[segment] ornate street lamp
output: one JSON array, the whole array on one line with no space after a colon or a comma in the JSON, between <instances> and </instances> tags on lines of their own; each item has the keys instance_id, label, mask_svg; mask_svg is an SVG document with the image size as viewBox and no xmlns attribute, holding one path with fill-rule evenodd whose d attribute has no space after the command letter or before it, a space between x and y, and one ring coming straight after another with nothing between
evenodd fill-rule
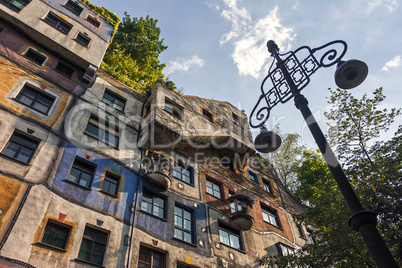
<instances>
[{"instance_id":1,"label":"ornate street lamp","mask_svg":"<svg viewBox=\"0 0 402 268\"><path fill-rule=\"evenodd\" d=\"M398 266L376 227L376 215L372 212L364 209L349 182L343 170L309 108L307 99L299 92L310 83L310 76L321 67L329 67L337 64L335 79L337 86L344 89L349 89L357 86L363 82L367 75L368 69L366 64L357 60L341 61L347 50L347 44L340 40L330 42L320 47L312 49L308 46L304 46L284 54L279 54L279 48L271 39L267 44L268 50L274 58L268 74L263 81L261 87L261 95L250 116L250 126L254 128L261 128L261 133L256 137L255 146L258 151L265 152L271 152L278 148L278 139L273 132L266 131L265 124L269 117L270 111L277 103L284 103L294 98L295 105L301 112L342 194L351 212L349 224L352 228L360 233L373 259L377 266L383 268L398 267ZM298 56L305 54L304 59L300 60ZM251 120L255 117L257 122ZM277 65L273 68L275 61Z\"/></svg>"}]
</instances>

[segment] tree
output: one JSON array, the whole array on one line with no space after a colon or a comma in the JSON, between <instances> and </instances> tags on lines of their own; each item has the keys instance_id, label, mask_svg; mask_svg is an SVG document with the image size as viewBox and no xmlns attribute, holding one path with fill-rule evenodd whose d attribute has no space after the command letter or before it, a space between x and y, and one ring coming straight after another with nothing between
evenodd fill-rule
<instances>
[{"instance_id":1,"label":"tree","mask_svg":"<svg viewBox=\"0 0 402 268\"><path fill-rule=\"evenodd\" d=\"M383 131L386 131L400 113L399 109L378 109L385 97L381 88L373 92L373 98L369 98L365 94L361 99L357 99L347 92L341 89L331 90L331 96L328 102L334 106L325 116L334 122L328 132L339 156L339 160L343 165L347 176L365 208L375 212L378 216L379 223L378 228L396 259L400 262L402 255L402 235L400 231L402 227L402 201L400 197L402 190L402 126L390 141L385 142L377 141ZM272 264L321 267L376 267L371 259L363 241L359 234L351 229L347 224L350 213L342 196L326 164L320 155L307 151L302 165L297 170L297 177L301 184L295 194L297 198L308 205L306 212L296 216L296 220L305 224L314 224L317 228L315 235L317 243L313 245L308 244L296 252L294 256L263 259L261 264Z\"/></svg>"},{"instance_id":2,"label":"tree","mask_svg":"<svg viewBox=\"0 0 402 268\"><path fill-rule=\"evenodd\" d=\"M165 81L169 88L176 89L175 83L165 78L162 72L166 65L164 63L160 63L159 58L160 54L168 48L163 43L163 39L160 39L160 28L156 27L157 20L149 17L143 18L132 18L125 11L125 16L116 33L106 53L101 66L103 70L120 81L143 93L151 89L154 84L159 80Z\"/></svg>"},{"instance_id":3,"label":"tree","mask_svg":"<svg viewBox=\"0 0 402 268\"><path fill-rule=\"evenodd\" d=\"M299 184L295 173L295 169L301 164L303 151L306 148L302 145L300 145L300 136L295 133L293 134L286 134L282 135L282 143L280 147L275 151L267 154L263 154L263 158L267 159L277 173L278 176L284 185L286 187L293 192L294 192ZM275 131L279 132L278 127Z\"/></svg>"}]
</instances>

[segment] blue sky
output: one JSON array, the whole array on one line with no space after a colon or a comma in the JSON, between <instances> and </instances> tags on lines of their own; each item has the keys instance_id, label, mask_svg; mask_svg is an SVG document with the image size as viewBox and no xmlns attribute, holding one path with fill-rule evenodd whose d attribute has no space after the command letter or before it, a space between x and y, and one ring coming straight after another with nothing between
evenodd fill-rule
<instances>
[{"instance_id":1,"label":"blue sky","mask_svg":"<svg viewBox=\"0 0 402 268\"><path fill-rule=\"evenodd\" d=\"M161 37L169 48L160 55L160 60L168 65L164 72L179 88L183 88L186 95L194 95L212 99L227 101L250 114L260 94L261 82L267 73L272 60L266 48L266 42L271 39L278 44L282 53L305 45L314 48L337 39L347 41L348 49L344 59L359 59L367 63L369 70L368 78L358 87L352 90L355 96L360 97L365 93L371 93L375 88L383 87L386 97L385 107L402 107L400 93L402 82L402 4L400 0L356 0L352 1L340 0L334 1L288 0L275 1L261 0L162 0L131 1L115 0L92 0L93 4L105 7L123 17L124 10L133 17L144 17L148 15L158 20L158 26L161 30ZM323 113L327 108L328 88L337 88L333 79L335 66L328 68L321 68L311 78L311 83L302 91L309 101L311 109L325 133L326 127ZM314 143L301 115L291 100L287 103L276 106L271 112L268 129L277 123L283 132L300 134L305 143L314 148ZM391 132L382 139L392 137ZM256 134L260 130L253 130Z\"/></svg>"}]
</instances>

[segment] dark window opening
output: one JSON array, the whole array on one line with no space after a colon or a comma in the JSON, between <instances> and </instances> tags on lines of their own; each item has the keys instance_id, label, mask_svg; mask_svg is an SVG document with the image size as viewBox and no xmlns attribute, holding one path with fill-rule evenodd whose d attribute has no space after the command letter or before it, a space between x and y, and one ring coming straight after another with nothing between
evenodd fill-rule
<instances>
[{"instance_id":1,"label":"dark window opening","mask_svg":"<svg viewBox=\"0 0 402 268\"><path fill-rule=\"evenodd\" d=\"M56 67L55 70L60 73L64 75L69 78L71 78L74 72L74 69L66 64L62 62L59 62Z\"/></svg>"},{"instance_id":2,"label":"dark window opening","mask_svg":"<svg viewBox=\"0 0 402 268\"><path fill-rule=\"evenodd\" d=\"M112 106L117 110L121 112L124 112L125 104L126 104L126 100L118 96L110 91L111 90L106 89L103 96L102 101L108 105Z\"/></svg>"},{"instance_id":3,"label":"dark window opening","mask_svg":"<svg viewBox=\"0 0 402 268\"><path fill-rule=\"evenodd\" d=\"M180 119L182 119L182 108L175 103L167 99L165 99L165 101L164 110L176 117Z\"/></svg>"},{"instance_id":4,"label":"dark window opening","mask_svg":"<svg viewBox=\"0 0 402 268\"><path fill-rule=\"evenodd\" d=\"M64 19L59 17L53 13L49 12L45 18L44 21L55 28L61 32L65 34L68 34L72 27L72 25L64 20Z\"/></svg>"},{"instance_id":5,"label":"dark window opening","mask_svg":"<svg viewBox=\"0 0 402 268\"><path fill-rule=\"evenodd\" d=\"M269 193L273 193L272 192L271 186L269 182L264 180L263 182L264 190Z\"/></svg>"},{"instance_id":6,"label":"dark window opening","mask_svg":"<svg viewBox=\"0 0 402 268\"><path fill-rule=\"evenodd\" d=\"M4 149L2 153L12 158L25 163L29 163L32 157L36 150L39 143L38 141L25 136L17 132L14 132L11 137L9 141Z\"/></svg>"},{"instance_id":7,"label":"dark window opening","mask_svg":"<svg viewBox=\"0 0 402 268\"><path fill-rule=\"evenodd\" d=\"M164 268L166 267L166 263L165 258L166 258L166 254L160 252L141 245L140 248L138 264L138 268Z\"/></svg>"},{"instance_id":8,"label":"dark window opening","mask_svg":"<svg viewBox=\"0 0 402 268\"><path fill-rule=\"evenodd\" d=\"M165 218L165 198L150 191L144 189L142 197L141 208L141 210L145 211L156 216L161 218Z\"/></svg>"},{"instance_id":9,"label":"dark window opening","mask_svg":"<svg viewBox=\"0 0 402 268\"><path fill-rule=\"evenodd\" d=\"M95 18L89 15L88 15L86 19L88 22L97 28L101 27L100 26L100 21L99 21Z\"/></svg>"},{"instance_id":10,"label":"dark window opening","mask_svg":"<svg viewBox=\"0 0 402 268\"><path fill-rule=\"evenodd\" d=\"M232 112L232 116L233 120L232 118L234 124L239 125L240 121L239 120L239 116L237 114L233 113Z\"/></svg>"},{"instance_id":11,"label":"dark window opening","mask_svg":"<svg viewBox=\"0 0 402 268\"><path fill-rule=\"evenodd\" d=\"M78 259L84 260L98 265L102 265L106 249L107 241L108 237L108 233L101 231L97 229L86 226L78 255Z\"/></svg>"},{"instance_id":12,"label":"dark window opening","mask_svg":"<svg viewBox=\"0 0 402 268\"><path fill-rule=\"evenodd\" d=\"M82 7L77 3L69 0L68 2L63 6L74 14L78 16L80 15L83 10L83 7Z\"/></svg>"},{"instance_id":13,"label":"dark window opening","mask_svg":"<svg viewBox=\"0 0 402 268\"><path fill-rule=\"evenodd\" d=\"M86 47L88 47L89 44L91 39L86 36L83 33L79 33L76 38L75 41L76 41L80 44Z\"/></svg>"},{"instance_id":14,"label":"dark window opening","mask_svg":"<svg viewBox=\"0 0 402 268\"><path fill-rule=\"evenodd\" d=\"M28 84L25 84L22 89L16 97L15 99L24 104L42 113L47 115L55 100L55 97L51 96L48 95L41 92L36 88Z\"/></svg>"},{"instance_id":15,"label":"dark window opening","mask_svg":"<svg viewBox=\"0 0 402 268\"><path fill-rule=\"evenodd\" d=\"M116 175L112 174L111 174L107 172L105 175L105 177L102 186L102 191L110 194L114 196L117 196L120 177Z\"/></svg>"},{"instance_id":16,"label":"dark window opening","mask_svg":"<svg viewBox=\"0 0 402 268\"><path fill-rule=\"evenodd\" d=\"M258 184L259 183L258 174L257 174L254 172L250 170L248 170L248 174L250 181L251 181Z\"/></svg>"},{"instance_id":17,"label":"dark window opening","mask_svg":"<svg viewBox=\"0 0 402 268\"><path fill-rule=\"evenodd\" d=\"M26 0L0 0L0 4L1 3L4 5L17 12L21 11L22 9L30 3L30 1Z\"/></svg>"},{"instance_id":18,"label":"dark window opening","mask_svg":"<svg viewBox=\"0 0 402 268\"><path fill-rule=\"evenodd\" d=\"M31 48L27 48L29 49L22 55L26 58L38 65L43 66L43 65L47 59L47 57L46 56Z\"/></svg>"},{"instance_id":19,"label":"dark window opening","mask_svg":"<svg viewBox=\"0 0 402 268\"><path fill-rule=\"evenodd\" d=\"M213 122L213 117L212 113L205 109L203 109L202 112L202 116L211 122Z\"/></svg>"},{"instance_id":20,"label":"dark window opening","mask_svg":"<svg viewBox=\"0 0 402 268\"><path fill-rule=\"evenodd\" d=\"M231 161L228 157L221 157L220 162L221 166L231 171L234 171L233 165Z\"/></svg>"},{"instance_id":21,"label":"dark window opening","mask_svg":"<svg viewBox=\"0 0 402 268\"><path fill-rule=\"evenodd\" d=\"M64 249L66 248L67 243L71 228L51 221L48 221L45 228L41 241L41 243L49 245L57 248Z\"/></svg>"},{"instance_id":22,"label":"dark window opening","mask_svg":"<svg viewBox=\"0 0 402 268\"><path fill-rule=\"evenodd\" d=\"M297 225L297 228L299 235L300 238L305 238L303 230L301 226L299 225Z\"/></svg>"},{"instance_id":23,"label":"dark window opening","mask_svg":"<svg viewBox=\"0 0 402 268\"><path fill-rule=\"evenodd\" d=\"M75 158L74 162L67 180L88 188L89 188L94 174L95 168L95 166L91 163L79 158Z\"/></svg>"}]
</instances>

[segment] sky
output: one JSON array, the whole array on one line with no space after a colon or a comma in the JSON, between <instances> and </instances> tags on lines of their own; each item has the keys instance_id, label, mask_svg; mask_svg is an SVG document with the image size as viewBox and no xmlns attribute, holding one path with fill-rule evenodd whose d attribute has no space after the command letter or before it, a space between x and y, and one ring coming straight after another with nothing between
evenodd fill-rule
<instances>
[{"instance_id":1,"label":"sky","mask_svg":"<svg viewBox=\"0 0 402 268\"><path fill-rule=\"evenodd\" d=\"M369 66L369 73L365 81L359 86L351 90L352 94L359 98L366 93L370 96L376 88L382 87L387 97L382 108L402 107L400 93L402 82L402 0L338 0L334 1L290 0L271 1L267 0L133 0L91 0L93 4L105 7L123 17L125 11L132 17L144 17L149 16L158 20L157 26L161 29L161 37L169 48L158 57L166 66L163 73L188 95L230 102L249 116L261 93L261 82L268 73L272 60L266 46L267 40L273 40L278 44L281 53L296 49L302 46L318 47L335 40L343 40L349 45L343 60L358 59L363 61ZM327 127L324 112L330 108L326 100L330 95L328 88L337 88L333 78L337 67L333 66L328 68L321 68L311 76L310 84L301 92L308 98L310 108L325 134ZM314 141L300 113L291 100L284 104L279 104L272 109L267 125L268 130L278 125L283 133L299 133L303 143L312 148L316 148ZM401 121L400 116L391 130L380 138L384 140L391 138ZM259 133L259 129L251 129L254 136Z\"/></svg>"}]
</instances>

